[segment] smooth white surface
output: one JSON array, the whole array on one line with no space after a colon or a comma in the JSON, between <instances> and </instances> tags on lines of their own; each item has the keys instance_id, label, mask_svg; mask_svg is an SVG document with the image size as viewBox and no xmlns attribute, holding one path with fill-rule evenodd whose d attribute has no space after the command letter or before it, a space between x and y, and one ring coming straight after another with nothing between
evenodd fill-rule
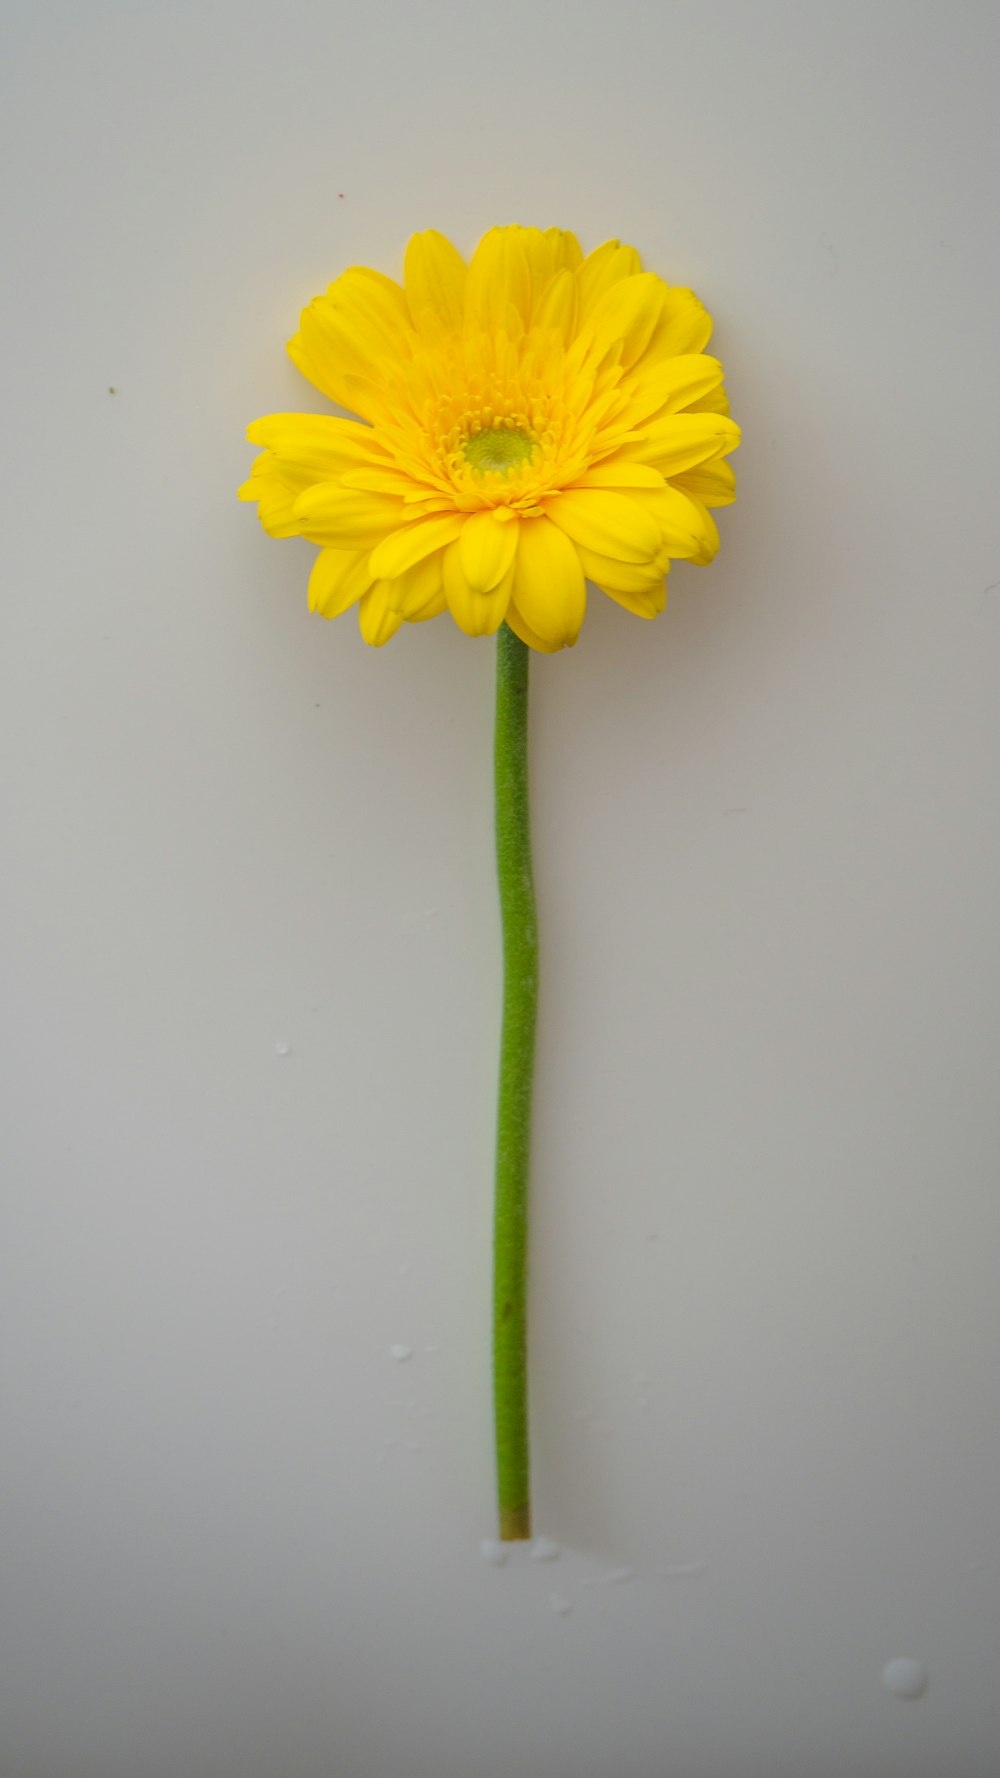
<instances>
[{"instance_id":1,"label":"smooth white surface","mask_svg":"<svg viewBox=\"0 0 1000 1778\"><path fill-rule=\"evenodd\" d=\"M608 4L49 4L5 8L6 445L4 1180L1 1778L966 1778L1000 1771L996 1056L998 1052L996 78L999 15L994 5ZM667 616L650 627L595 599L577 650L533 665L533 760L544 958L535 1175L533 1314L537 1530L562 1546L557 1569L518 1552L498 1571L480 1553L493 1532L488 1377L489 1204L498 987L489 772L493 653L441 620L366 651L350 618L327 626L305 612L308 545L268 542L233 493L251 458L244 423L273 409L323 406L282 355L300 306L350 262L396 269L409 231L436 224L467 248L498 220L572 225L589 247L615 233L708 302L746 444L716 566L675 572ZM928 1669L928 1695L904 1708L881 1681L900 1648Z\"/></svg>"}]
</instances>

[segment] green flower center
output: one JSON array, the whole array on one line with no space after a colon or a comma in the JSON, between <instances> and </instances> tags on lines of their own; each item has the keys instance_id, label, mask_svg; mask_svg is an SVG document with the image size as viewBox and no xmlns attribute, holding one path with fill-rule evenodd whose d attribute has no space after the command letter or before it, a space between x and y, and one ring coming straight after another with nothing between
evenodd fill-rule
<instances>
[{"instance_id":1,"label":"green flower center","mask_svg":"<svg viewBox=\"0 0 1000 1778\"><path fill-rule=\"evenodd\" d=\"M464 456L473 469L482 473L506 474L530 461L535 449L535 440L525 429L494 426L485 427L468 438L464 445Z\"/></svg>"}]
</instances>

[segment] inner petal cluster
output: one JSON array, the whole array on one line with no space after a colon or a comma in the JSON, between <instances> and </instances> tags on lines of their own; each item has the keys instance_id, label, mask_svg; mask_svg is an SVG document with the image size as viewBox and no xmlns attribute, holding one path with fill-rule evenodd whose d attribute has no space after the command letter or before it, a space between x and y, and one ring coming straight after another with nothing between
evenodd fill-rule
<instances>
[{"instance_id":1,"label":"inner petal cluster","mask_svg":"<svg viewBox=\"0 0 1000 1778\"><path fill-rule=\"evenodd\" d=\"M375 420L376 431L399 462L404 461L431 495L452 495L458 511L504 504L526 512L539 510L537 501L565 482L576 461L572 447L580 392L569 374L562 340L550 331L532 329L513 339L502 329L495 336L465 324L432 345L414 339L411 358L398 370L405 399L390 426Z\"/></svg>"}]
</instances>

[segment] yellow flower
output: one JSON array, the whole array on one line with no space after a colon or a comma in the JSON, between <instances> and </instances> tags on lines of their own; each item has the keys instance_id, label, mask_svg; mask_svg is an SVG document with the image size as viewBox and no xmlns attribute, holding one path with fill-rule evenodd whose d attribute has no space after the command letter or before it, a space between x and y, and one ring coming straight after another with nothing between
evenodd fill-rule
<instances>
[{"instance_id":1,"label":"yellow flower","mask_svg":"<svg viewBox=\"0 0 1000 1778\"><path fill-rule=\"evenodd\" d=\"M322 546L309 582L309 607L331 619L357 603L364 640L380 646L406 621L420 622L448 610L468 635L490 635L505 621L532 648L550 653L575 641L584 617L587 579L627 610L649 619L662 609L671 558L709 563L720 542L709 508L734 499L734 476L724 458L740 441L722 389L722 365L704 352L712 321L693 293L643 271L637 251L613 239L585 258L572 233L511 226L490 230L466 265L453 245L433 229L414 236L407 246L403 286L371 268L350 268L310 304L288 349L296 366L332 401L362 419L278 413L251 424L247 436L264 449L239 495L257 502L262 525L273 536L301 535Z\"/></svg>"}]
</instances>

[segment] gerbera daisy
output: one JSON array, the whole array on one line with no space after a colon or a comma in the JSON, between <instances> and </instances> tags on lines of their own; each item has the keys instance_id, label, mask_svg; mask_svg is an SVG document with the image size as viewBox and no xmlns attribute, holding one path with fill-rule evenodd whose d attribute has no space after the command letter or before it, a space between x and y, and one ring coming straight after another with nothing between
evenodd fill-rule
<instances>
[{"instance_id":1,"label":"gerbera daisy","mask_svg":"<svg viewBox=\"0 0 1000 1778\"><path fill-rule=\"evenodd\" d=\"M584 618L587 580L634 614L651 619L665 606L665 576L674 557L706 565L720 542L709 508L734 499L734 476L724 459L740 441L722 386L722 365L705 352L712 320L694 294L643 270L636 250L611 240L585 258L572 233L511 226L491 229L466 264L450 241L431 229L409 240L402 286L373 269L351 267L305 309L289 351L296 365L328 398L360 419L304 414L274 414L249 426L248 437L263 449L240 496L257 502L262 524L274 536L300 535L322 546L309 581L309 607L330 619L357 605L364 640L380 646L406 621L419 622L447 611L470 636L492 634L505 622L526 645L548 653L574 643Z\"/></svg>"}]
</instances>

